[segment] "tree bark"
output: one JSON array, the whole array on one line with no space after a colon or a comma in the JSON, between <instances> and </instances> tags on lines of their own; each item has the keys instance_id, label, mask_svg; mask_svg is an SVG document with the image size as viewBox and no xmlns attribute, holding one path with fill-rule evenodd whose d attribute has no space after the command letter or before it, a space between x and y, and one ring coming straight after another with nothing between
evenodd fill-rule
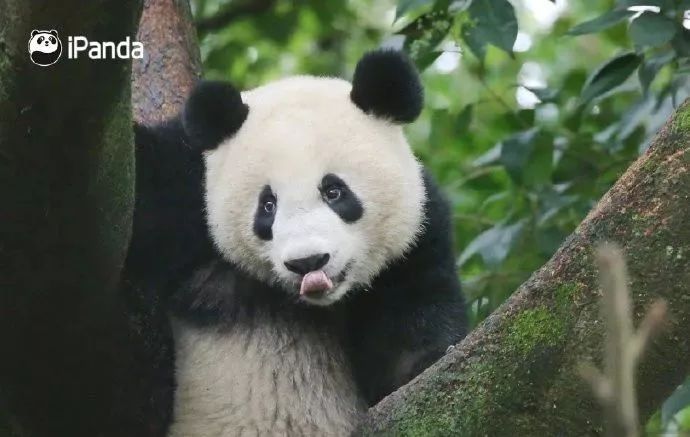
<instances>
[{"instance_id":1,"label":"tree bark","mask_svg":"<svg viewBox=\"0 0 690 437\"><path fill-rule=\"evenodd\" d=\"M133 64L133 82L132 99L134 120L145 125L152 125L170 118L178 113L192 88L200 76L201 68L199 49L188 0L144 0L144 8L139 27L137 39L143 42L146 48L144 60L135 60Z\"/></svg>"},{"instance_id":2,"label":"tree bark","mask_svg":"<svg viewBox=\"0 0 690 437\"><path fill-rule=\"evenodd\" d=\"M96 431L115 424L112 410L102 407L129 380L123 377L134 365L123 352L133 349L117 286L129 239L133 199L133 156L130 99L130 62L125 60L89 60L83 52L78 59L68 59L67 35L84 35L92 41L120 41L134 37L141 5L135 0L64 0L0 0L0 215L0 340L3 350L0 366L0 434L21 436L82 435L105 435ZM57 30L64 46L61 58L54 66L42 67L31 64L27 48L32 29Z\"/></svg>"},{"instance_id":3,"label":"tree bark","mask_svg":"<svg viewBox=\"0 0 690 437\"><path fill-rule=\"evenodd\" d=\"M577 374L576 365L584 359L601 363L604 327L599 311L600 292L593 263L593 247L603 241L614 241L623 247L627 257L636 318L640 318L649 302L661 297L668 301L671 318L666 328L648 348L638 368L638 403L642 417L648 416L690 371L690 155L690 104L688 100L658 135L651 148L633 164L596 206L546 265L539 270L500 308L442 359L422 374L371 409L361 431L363 435L492 435L589 435L602 433L602 412L589 387Z\"/></svg>"}]
</instances>

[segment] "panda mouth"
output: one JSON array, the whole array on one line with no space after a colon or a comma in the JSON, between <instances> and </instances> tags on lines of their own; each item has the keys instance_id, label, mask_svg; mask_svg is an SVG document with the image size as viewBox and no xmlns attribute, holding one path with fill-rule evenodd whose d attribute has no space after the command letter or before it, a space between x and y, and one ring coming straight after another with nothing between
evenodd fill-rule
<instances>
[{"instance_id":1,"label":"panda mouth","mask_svg":"<svg viewBox=\"0 0 690 437\"><path fill-rule=\"evenodd\" d=\"M324 294L328 291L333 288L333 283L323 270L316 270L303 275L300 287L300 296L312 297L316 297Z\"/></svg>"},{"instance_id":2,"label":"panda mouth","mask_svg":"<svg viewBox=\"0 0 690 437\"><path fill-rule=\"evenodd\" d=\"M323 270L318 270L307 273L302 278L299 291L300 297L310 299L320 299L327 295L345 280L349 267L349 263L341 272L332 278L327 275Z\"/></svg>"}]
</instances>

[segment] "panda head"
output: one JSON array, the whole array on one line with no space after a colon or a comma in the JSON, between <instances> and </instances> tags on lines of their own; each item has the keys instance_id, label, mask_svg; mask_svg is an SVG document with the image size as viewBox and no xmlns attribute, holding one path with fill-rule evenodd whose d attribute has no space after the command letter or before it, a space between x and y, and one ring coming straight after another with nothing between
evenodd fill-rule
<instances>
[{"instance_id":1,"label":"panda head","mask_svg":"<svg viewBox=\"0 0 690 437\"><path fill-rule=\"evenodd\" d=\"M35 64L42 66L46 66L54 64L59 60L62 50L62 46L56 30L45 31L39 30L32 30L29 42L29 51L31 59Z\"/></svg>"},{"instance_id":2,"label":"panda head","mask_svg":"<svg viewBox=\"0 0 690 437\"><path fill-rule=\"evenodd\" d=\"M223 256L260 279L278 286L301 300L314 305L330 305L355 288L365 288L388 264L401 257L414 242L422 226L425 193L420 166L403 135L402 124L413 121L421 112L422 90L416 70L403 54L393 51L376 51L365 55L358 63L352 84L341 79L304 76L284 79L240 94L227 83L202 82L191 95L183 114L183 124L191 145L205 154L206 212L211 237Z\"/></svg>"}]
</instances>

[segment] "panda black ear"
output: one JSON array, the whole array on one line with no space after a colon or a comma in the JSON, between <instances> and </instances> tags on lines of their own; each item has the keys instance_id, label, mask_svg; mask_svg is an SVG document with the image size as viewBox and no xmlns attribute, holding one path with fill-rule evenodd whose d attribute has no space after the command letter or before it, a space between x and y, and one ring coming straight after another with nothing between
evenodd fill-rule
<instances>
[{"instance_id":1,"label":"panda black ear","mask_svg":"<svg viewBox=\"0 0 690 437\"><path fill-rule=\"evenodd\" d=\"M37 30L32 30L31 33L31 37L35 36L35 35L40 32Z\"/></svg>"},{"instance_id":2,"label":"panda black ear","mask_svg":"<svg viewBox=\"0 0 690 437\"><path fill-rule=\"evenodd\" d=\"M53 29L54 30L50 30L49 33L57 37L58 36L58 32L57 31Z\"/></svg>"},{"instance_id":3,"label":"panda black ear","mask_svg":"<svg viewBox=\"0 0 690 437\"><path fill-rule=\"evenodd\" d=\"M421 112L423 104L423 90L417 70L411 61L403 52L389 49L382 49L366 53L357 64L352 83L351 100L361 109L365 112L401 123L408 123L414 121Z\"/></svg>"},{"instance_id":4,"label":"panda black ear","mask_svg":"<svg viewBox=\"0 0 690 437\"><path fill-rule=\"evenodd\" d=\"M201 81L193 90L187 101L182 114L182 124L191 146L201 151L212 149L216 147L224 140L234 135L241 127L248 115L249 107L243 103L240 93L229 83L216 81Z\"/></svg>"}]
</instances>

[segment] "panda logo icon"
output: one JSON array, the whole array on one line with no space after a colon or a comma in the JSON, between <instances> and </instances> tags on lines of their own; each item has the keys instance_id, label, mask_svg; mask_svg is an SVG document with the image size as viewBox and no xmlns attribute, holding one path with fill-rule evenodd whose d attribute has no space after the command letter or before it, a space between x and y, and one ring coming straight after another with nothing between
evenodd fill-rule
<instances>
[{"instance_id":1,"label":"panda logo icon","mask_svg":"<svg viewBox=\"0 0 690 437\"><path fill-rule=\"evenodd\" d=\"M29 52L31 61L35 64L43 67L55 64L60 58L62 51L62 45L56 30L45 31L41 30L32 30L29 42Z\"/></svg>"}]
</instances>

